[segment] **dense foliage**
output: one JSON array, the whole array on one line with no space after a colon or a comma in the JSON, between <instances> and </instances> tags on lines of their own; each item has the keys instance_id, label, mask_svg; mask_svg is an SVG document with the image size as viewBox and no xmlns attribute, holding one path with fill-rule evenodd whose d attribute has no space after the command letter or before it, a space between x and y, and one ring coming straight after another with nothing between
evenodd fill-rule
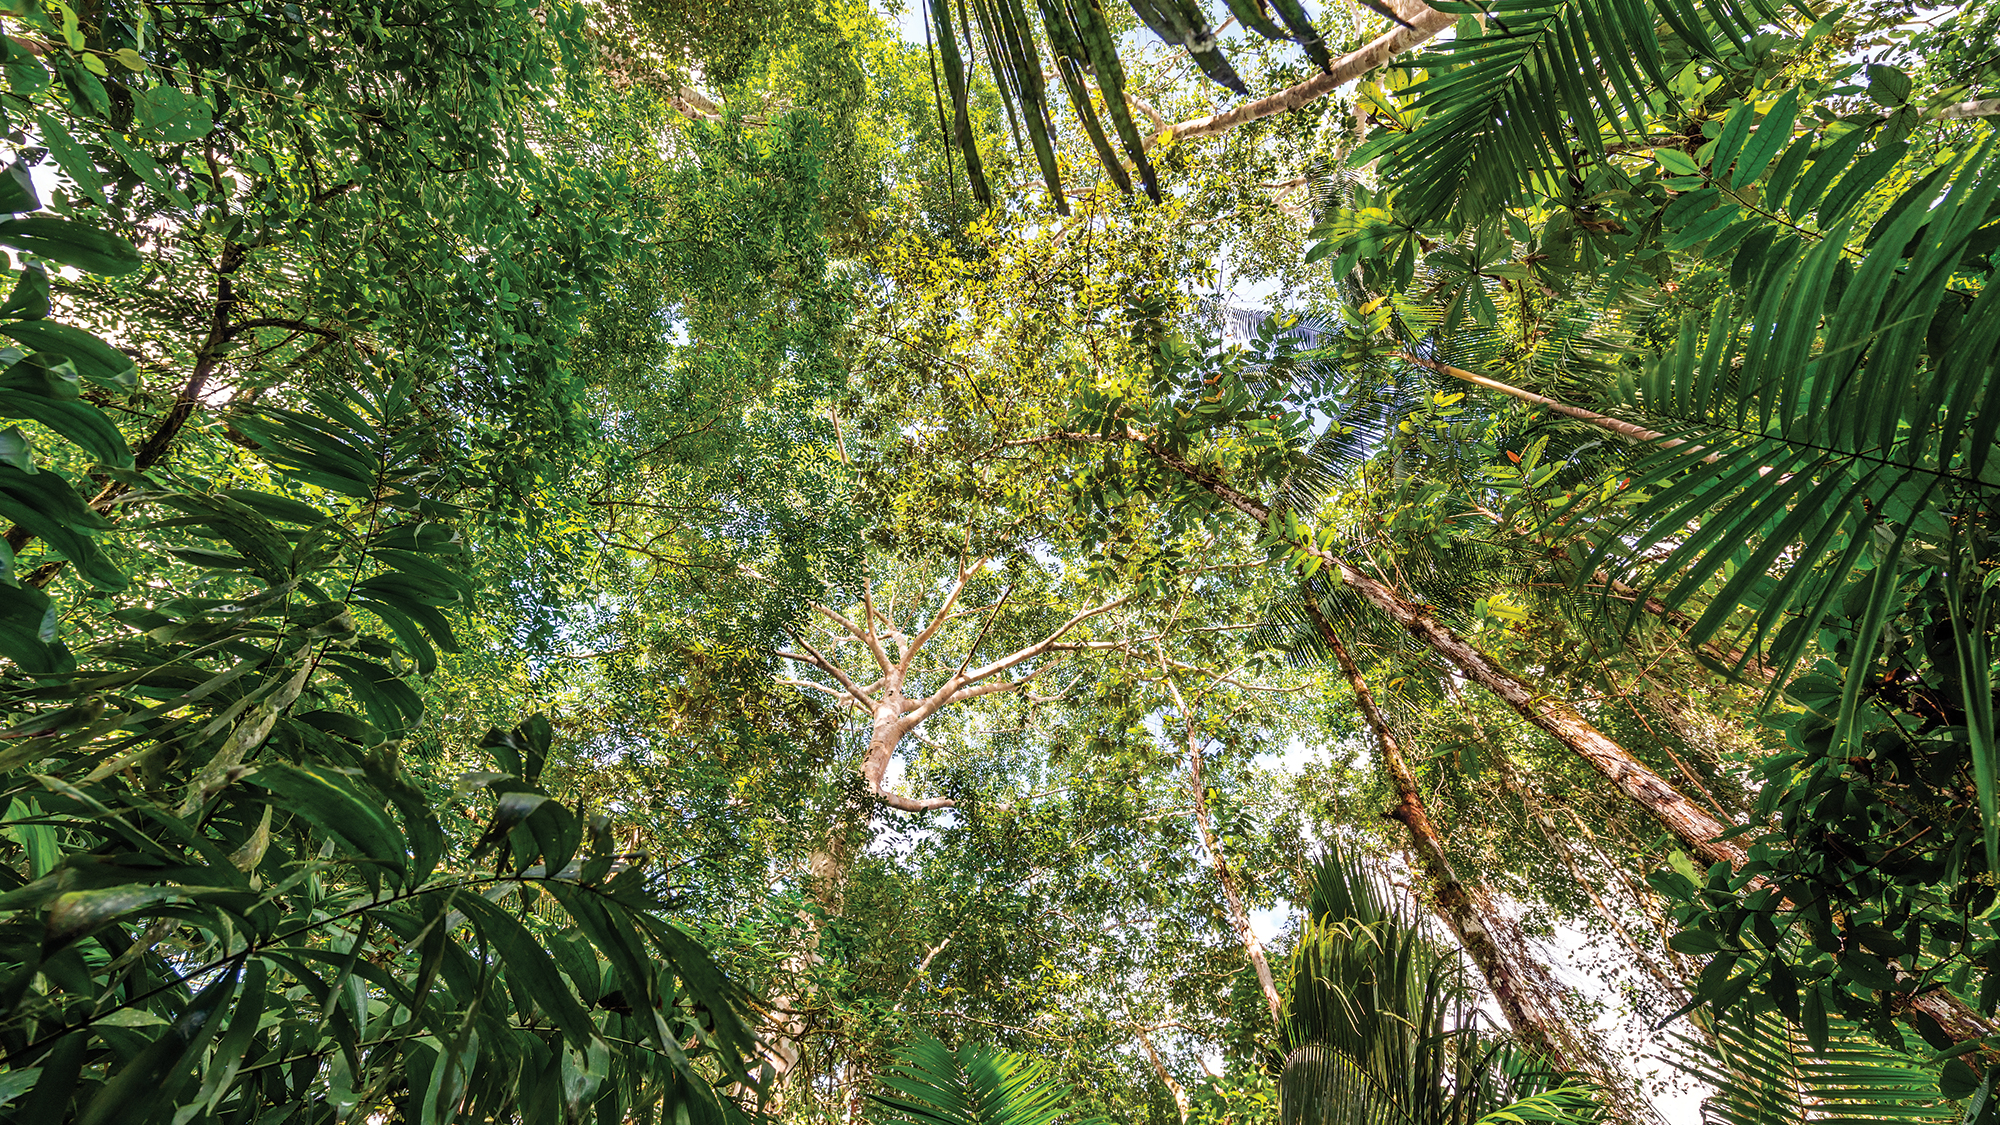
<instances>
[{"instance_id":1,"label":"dense foliage","mask_svg":"<svg viewBox=\"0 0 2000 1125\"><path fill-rule=\"evenodd\" d=\"M0 338L0 1117L21 1122L868 1120L903 1123L1634 1121L1704 1112L1721 1120L2000 1120L2000 735L1994 723L2000 487L1998 7L1602 0L1360 4L945 0L879 9L848 1L320 5L47 1L0 15L0 244L10 278Z\"/></svg>"}]
</instances>

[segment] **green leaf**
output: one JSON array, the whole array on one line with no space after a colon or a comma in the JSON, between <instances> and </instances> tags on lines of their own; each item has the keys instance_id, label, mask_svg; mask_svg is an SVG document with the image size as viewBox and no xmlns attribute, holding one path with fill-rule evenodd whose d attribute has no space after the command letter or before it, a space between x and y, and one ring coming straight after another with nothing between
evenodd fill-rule
<instances>
[{"instance_id":1,"label":"green leaf","mask_svg":"<svg viewBox=\"0 0 2000 1125\"><path fill-rule=\"evenodd\" d=\"M86 150L74 139L61 117L45 113L37 116L40 134L57 164L83 194L100 203L104 202L104 192L96 165Z\"/></svg>"},{"instance_id":2,"label":"green leaf","mask_svg":"<svg viewBox=\"0 0 2000 1125\"><path fill-rule=\"evenodd\" d=\"M60 620L53 604L41 590L0 583L0 656L13 662L26 672L37 675L64 670L73 664L67 650L57 640Z\"/></svg>"},{"instance_id":3,"label":"green leaf","mask_svg":"<svg viewBox=\"0 0 2000 1125\"><path fill-rule=\"evenodd\" d=\"M223 1022L224 1014L236 992L239 971L234 966L200 991L174 1020L169 1029L145 1047L95 1093L77 1118L77 1125L108 1125L115 1122L142 1122L148 1120L156 1104L173 1102L172 1095L187 1083L182 1061L199 1053Z\"/></svg>"},{"instance_id":4,"label":"green leaf","mask_svg":"<svg viewBox=\"0 0 2000 1125\"><path fill-rule=\"evenodd\" d=\"M180 897L182 888L171 885L129 885L92 890L71 891L57 896L49 905L45 918L45 946L52 949L69 943L110 921Z\"/></svg>"},{"instance_id":5,"label":"green leaf","mask_svg":"<svg viewBox=\"0 0 2000 1125\"><path fill-rule=\"evenodd\" d=\"M82 398L81 389L69 367L52 368L37 357L0 369L0 417L28 418L69 439L101 463L117 467L129 467L132 459L124 438L105 412Z\"/></svg>"},{"instance_id":6,"label":"green leaf","mask_svg":"<svg viewBox=\"0 0 2000 1125\"><path fill-rule=\"evenodd\" d=\"M127 583L124 575L101 554L93 537L110 526L109 521L85 503L66 479L53 471L40 471L30 474L0 463L0 516L13 521L77 567L79 574L102 589L120 589Z\"/></svg>"},{"instance_id":7,"label":"green leaf","mask_svg":"<svg viewBox=\"0 0 2000 1125\"><path fill-rule=\"evenodd\" d=\"M1675 175L1698 175L1701 171L1701 165L1685 153L1675 148L1662 147L1653 149L1653 154L1658 163L1669 172Z\"/></svg>"},{"instance_id":8,"label":"green leaf","mask_svg":"<svg viewBox=\"0 0 2000 1125\"><path fill-rule=\"evenodd\" d=\"M1717 935L1703 930L1694 929L1680 931L1671 937L1668 944L1677 951L1690 954L1702 955L1720 952L1725 947Z\"/></svg>"},{"instance_id":9,"label":"green leaf","mask_svg":"<svg viewBox=\"0 0 2000 1125\"><path fill-rule=\"evenodd\" d=\"M350 779L323 766L270 763L257 768L246 780L275 794L278 807L306 819L321 830L345 840L363 854L399 875L406 869L408 859L401 833L382 811L379 801L364 795Z\"/></svg>"},{"instance_id":10,"label":"green leaf","mask_svg":"<svg viewBox=\"0 0 2000 1125\"><path fill-rule=\"evenodd\" d=\"M92 225L55 217L29 216L0 221L0 243L92 273L108 275L120 275L137 271L142 263L136 249L128 242Z\"/></svg>"},{"instance_id":11,"label":"green leaf","mask_svg":"<svg viewBox=\"0 0 2000 1125\"><path fill-rule=\"evenodd\" d=\"M1754 133L1745 145L1729 180L1736 185L1753 184L1790 138L1790 134L1796 115L1798 88L1794 86L1784 92L1758 124Z\"/></svg>"},{"instance_id":12,"label":"green leaf","mask_svg":"<svg viewBox=\"0 0 2000 1125\"><path fill-rule=\"evenodd\" d=\"M137 388L136 366L132 360L97 337L81 329L49 320L24 320L0 323L0 333L42 353L68 359L84 379L123 392Z\"/></svg>"},{"instance_id":13,"label":"green leaf","mask_svg":"<svg viewBox=\"0 0 2000 1125\"><path fill-rule=\"evenodd\" d=\"M336 650L325 655L322 667L336 674L348 687L365 709L371 722L389 738L400 739L422 719L424 709L423 700L395 673L377 662Z\"/></svg>"},{"instance_id":14,"label":"green leaf","mask_svg":"<svg viewBox=\"0 0 2000 1125\"><path fill-rule=\"evenodd\" d=\"M587 1050L597 1036L588 1013L564 980L543 944L506 911L479 895L464 895L456 902L485 939L493 944L509 976L562 1031L569 1044L579 1050Z\"/></svg>"},{"instance_id":15,"label":"green leaf","mask_svg":"<svg viewBox=\"0 0 2000 1125\"><path fill-rule=\"evenodd\" d=\"M39 210L42 206L29 169L24 163L18 161L6 166L4 176L0 176L0 212L24 213Z\"/></svg>"},{"instance_id":16,"label":"green leaf","mask_svg":"<svg viewBox=\"0 0 2000 1125\"><path fill-rule=\"evenodd\" d=\"M18 427L11 426L0 431L0 465L8 465L24 473L33 473L35 470L32 445Z\"/></svg>"},{"instance_id":17,"label":"green leaf","mask_svg":"<svg viewBox=\"0 0 2000 1125\"><path fill-rule=\"evenodd\" d=\"M1907 74L1894 67L1878 64L1867 65L1868 95L1879 104L1891 108L1903 105L1907 102L1912 89L1912 82Z\"/></svg>"},{"instance_id":18,"label":"green leaf","mask_svg":"<svg viewBox=\"0 0 2000 1125\"><path fill-rule=\"evenodd\" d=\"M171 86L161 85L132 91L138 118L136 132L152 135L152 139L168 144L177 144L200 140L214 130L213 111L208 98L184 92Z\"/></svg>"},{"instance_id":19,"label":"green leaf","mask_svg":"<svg viewBox=\"0 0 2000 1125\"><path fill-rule=\"evenodd\" d=\"M937 34L936 46L943 70L945 87L951 98L953 129L962 164L966 169L973 195L982 208L992 206L991 191L986 179L977 141L971 124L969 94L965 67L959 46L958 33L953 24L950 0L928 0L929 19Z\"/></svg>"},{"instance_id":20,"label":"green leaf","mask_svg":"<svg viewBox=\"0 0 2000 1125\"><path fill-rule=\"evenodd\" d=\"M46 271L37 264L29 263L23 267L14 287L5 303L0 305L0 319L43 319L50 313L50 288Z\"/></svg>"}]
</instances>

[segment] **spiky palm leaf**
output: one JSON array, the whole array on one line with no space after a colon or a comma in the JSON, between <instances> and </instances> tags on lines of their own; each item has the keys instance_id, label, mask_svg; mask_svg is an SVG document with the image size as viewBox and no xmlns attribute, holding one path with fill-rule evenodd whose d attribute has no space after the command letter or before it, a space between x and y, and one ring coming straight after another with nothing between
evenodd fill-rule
<instances>
[{"instance_id":1,"label":"spiky palm leaf","mask_svg":"<svg viewBox=\"0 0 2000 1125\"><path fill-rule=\"evenodd\" d=\"M970 76L965 65L966 56L983 54L1019 149L1024 130L1051 198L1060 213L1069 213L1055 150L1055 138L1042 57L1045 49L1083 129L1110 178L1123 191L1131 191L1131 179L1122 161L1129 160L1148 196L1161 200L1157 179L1124 92L1124 71L1103 0L1036 0L1043 38L1039 43L1024 0L959 0L955 15L952 0L929 0L927 10L953 111L953 130L976 200L989 207L993 200L970 114ZM1169 45L1183 48L1209 79L1239 95L1249 92L1221 49L1216 28L1200 0L1126 0L1139 21ZM1298 0L1274 0L1283 28L1266 16L1258 0L1227 0L1232 15L1265 38L1296 40L1318 66L1326 67L1332 60ZM1123 149L1123 159L1112 149L1085 79L1095 78L1103 109Z\"/></svg>"},{"instance_id":2,"label":"spiky palm leaf","mask_svg":"<svg viewBox=\"0 0 2000 1125\"><path fill-rule=\"evenodd\" d=\"M1847 170L1852 148L1820 157L1847 171L1838 180L1788 156L1787 191L1767 191L1794 213L1814 209L1825 235L1783 234L1771 242L1760 276L1748 279L1740 306L1724 300L1706 323L1687 323L1674 347L1623 388L1632 413L1668 436L1634 464L1631 481L1644 497L1600 539L1583 566L1626 574L1633 585L1676 608L1703 596L1707 604L1689 632L1695 642L1733 631L1746 655L1768 644L1766 663L1788 673L1842 593L1863 607L1850 667L1866 669L1909 556L1920 552L1927 564L1962 571L1967 520L1982 521L2000 502L1995 453L2000 411L1992 407L2000 361L2000 286L1954 287L1980 247L2000 186L1990 141L1910 188L1874 225L1858 264L1849 261L1855 199L1890 167L1865 159ZM1992 810L1996 796L1990 679L1984 674L1963 677L1981 799ZM1859 706L1861 676L1853 676L1837 724L1845 738ZM1954 621L1962 643L1980 649L1984 636L1967 612ZM1988 815L1989 854L2000 825Z\"/></svg>"},{"instance_id":3,"label":"spiky palm leaf","mask_svg":"<svg viewBox=\"0 0 2000 1125\"><path fill-rule=\"evenodd\" d=\"M1385 136L1356 155L1359 161L1381 156L1384 181L1401 184L1411 213L1434 218L1456 208L1467 214L1484 214L1537 183L1558 199L1570 194L1560 178L1579 169L1579 153L1602 158L1606 138L1644 135L1649 93L1667 82L1669 70L1655 23L1663 22L1689 51L1713 57L1711 27L1735 42L1758 28L1749 12L1728 0L1704 0L1700 11L1688 0L1483 0L1473 3L1436 3L1439 11L1484 19L1484 28L1469 18L1460 20L1457 36L1409 64L1427 69L1430 77L1409 91L1427 111L1416 130Z\"/></svg>"},{"instance_id":4,"label":"spiky palm leaf","mask_svg":"<svg viewBox=\"0 0 2000 1125\"><path fill-rule=\"evenodd\" d=\"M1873 1042L1860 1029L1837 1017L1826 1051L1814 1052L1799 1028L1775 1013L1766 1012L1744 1023L1733 1021L1717 1028L1713 1042L1677 1035L1680 1058L1670 1060L1677 1068L1715 1090L1704 1102L1704 1119L1724 1125L1786 1125L1810 1121L1830 1125L1861 1125L1885 1121L1957 1122L1963 1114L1938 1095L1939 1068Z\"/></svg>"},{"instance_id":5,"label":"spiky palm leaf","mask_svg":"<svg viewBox=\"0 0 2000 1125\"><path fill-rule=\"evenodd\" d=\"M1074 1116L1070 1107L1070 1089L1052 1080L1047 1062L977 1044L965 1044L954 1050L929 1035L920 1035L897 1053L895 1065L880 1080L894 1095L871 1093L867 1096L880 1108L875 1119L891 1125L1050 1125Z\"/></svg>"},{"instance_id":6,"label":"spiky palm leaf","mask_svg":"<svg viewBox=\"0 0 2000 1125\"><path fill-rule=\"evenodd\" d=\"M1317 863L1311 888L1308 927L1294 956L1283 1038L1285 1057L1279 1081L1281 1122L1285 1125L1472 1125L1484 1121L1581 1122L1598 1119L1594 1096L1578 1086L1558 1086L1512 1051L1485 1039L1473 1027L1472 997L1457 954L1437 944L1415 921L1395 908L1381 879L1335 848Z\"/></svg>"}]
</instances>

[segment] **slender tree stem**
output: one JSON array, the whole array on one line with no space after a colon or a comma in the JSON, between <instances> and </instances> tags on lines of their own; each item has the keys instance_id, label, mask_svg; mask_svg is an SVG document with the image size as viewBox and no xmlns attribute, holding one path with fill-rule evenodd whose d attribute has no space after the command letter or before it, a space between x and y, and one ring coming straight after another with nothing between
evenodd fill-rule
<instances>
[{"instance_id":1,"label":"slender tree stem","mask_svg":"<svg viewBox=\"0 0 2000 1125\"><path fill-rule=\"evenodd\" d=\"M1245 904L1227 859L1215 834L1206 798L1206 786L1202 771L1202 749L1196 738L1193 713L1184 699L1161 648L1159 654L1162 676L1182 716L1189 763L1189 785L1197 826L1221 887L1231 924L1253 968L1273 1020L1274 1029L1283 1028L1283 1007L1265 951L1251 924Z\"/></svg>"},{"instance_id":2,"label":"slender tree stem","mask_svg":"<svg viewBox=\"0 0 2000 1125\"><path fill-rule=\"evenodd\" d=\"M1463 883L1450 862L1394 730L1376 702L1359 667L1309 594L1304 601L1317 633L1333 655L1374 738L1398 804L1384 815L1405 825L1411 855L1433 889L1433 905L1480 972L1510 1026L1527 1045L1557 1067L1608 1073L1599 1059L1582 1046L1579 1035L1559 1009L1545 1002L1544 991L1532 978L1548 976L1537 964L1518 965L1498 937L1512 928L1483 885Z\"/></svg>"},{"instance_id":3,"label":"slender tree stem","mask_svg":"<svg viewBox=\"0 0 2000 1125\"><path fill-rule=\"evenodd\" d=\"M1707 864L1723 863L1733 870L1747 862L1747 854L1734 838L1723 838L1732 826L1716 819L1659 775L1597 729L1568 703L1543 695L1431 616L1427 609L1402 597L1393 587L1354 568L1347 561L1309 544L1302 549L1323 563L1348 586L1479 685L1497 696L1519 715L1583 759L1624 796L1649 814L1688 850ZM1911 996L1908 1008L1923 1014L1956 1043L1992 1034L1992 1024L1940 987ZM1161 462L1259 523L1268 523L1271 509L1151 443L1134 430L1127 436Z\"/></svg>"},{"instance_id":4,"label":"slender tree stem","mask_svg":"<svg viewBox=\"0 0 2000 1125\"><path fill-rule=\"evenodd\" d=\"M1414 47L1424 43L1454 23L1457 17L1415 3L1403 5L1398 13L1408 25L1395 27L1357 50L1333 60L1329 69L1289 88L1219 113L1180 122L1160 133L1160 140L1189 140L1221 134L1239 126L1308 105Z\"/></svg>"}]
</instances>

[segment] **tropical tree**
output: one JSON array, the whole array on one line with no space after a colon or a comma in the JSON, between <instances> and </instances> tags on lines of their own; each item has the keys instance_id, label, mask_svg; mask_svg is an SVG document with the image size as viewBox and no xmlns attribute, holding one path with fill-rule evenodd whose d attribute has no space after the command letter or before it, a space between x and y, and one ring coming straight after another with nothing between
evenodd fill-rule
<instances>
[{"instance_id":1,"label":"tropical tree","mask_svg":"<svg viewBox=\"0 0 2000 1125\"><path fill-rule=\"evenodd\" d=\"M1972 903L1992 854L1989 622L1976 573L1993 433L1982 405L1992 360L1986 337L1992 188L1980 101L1958 86L1919 91L1899 65L1829 60L1828 48L1880 29L1874 11L1794 26L1782 14L1718 5L1650 10L1550 5L1460 24L1449 43L1418 58L1426 77L1381 98L1374 138L1352 157L1396 191L1334 200L1324 231L1335 295L1353 302L1332 347L1362 385L1412 367L1516 399L1640 444L1605 467L1599 487L1573 487L1546 513L1546 532L1571 558L1572 581L1624 599L1623 623L1648 607L1679 618L1697 646L1724 635L1729 666L1826 713L1793 729L1799 754L1772 758L1757 813L1788 826L1763 838L1773 857L1752 862L1721 820L1686 802L1577 716L1547 711L1534 692L1466 647L1453 663L1603 767L1606 779L1652 810L1711 871L1659 879L1702 926L1683 946L1714 953L1697 997L1726 1007L1757 991L1789 1010L1842 1008L1894 1039L1890 1013L1912 1006L1917 1030L1939 1044L1985 1035L1979 964L1941 913L1906 933L1924 901ZM1849 796L1857 783L1874 794L1888 774L1846 779L1868 731L1880 726L1881 751L1924 762L1940 780L1964 769L1962 796L1931 790L1981 848L1900 819L1860 830L1872 848L1832 845L1872 872L1879 856L1909 856L1916 869L1883 885L1815 844L1829 793L1862 808L1898 806ZM1119 389L1071 432L1136 443L1188 481L1261 520L1278 514L1167 440L1164 413L1130 430ZM1277 396L1222 384L1197 408L1242 419L1244 440L1276 449L1303 441L1320 391ZM1322 565L1444 654L1455 648L1420 608L1278 518L1300 564ZM1872 952L1838 936L1855 908L1890 932ZM1778 950L1794 924L1816 932L1821 953L1802 959ZM1817 678L1792 676L1813 644L1830 656ZM1711 916L1702 885L1744 902ZM1756 941L1719 940L1763 917Z\"/></svg>"}]
</instances>

